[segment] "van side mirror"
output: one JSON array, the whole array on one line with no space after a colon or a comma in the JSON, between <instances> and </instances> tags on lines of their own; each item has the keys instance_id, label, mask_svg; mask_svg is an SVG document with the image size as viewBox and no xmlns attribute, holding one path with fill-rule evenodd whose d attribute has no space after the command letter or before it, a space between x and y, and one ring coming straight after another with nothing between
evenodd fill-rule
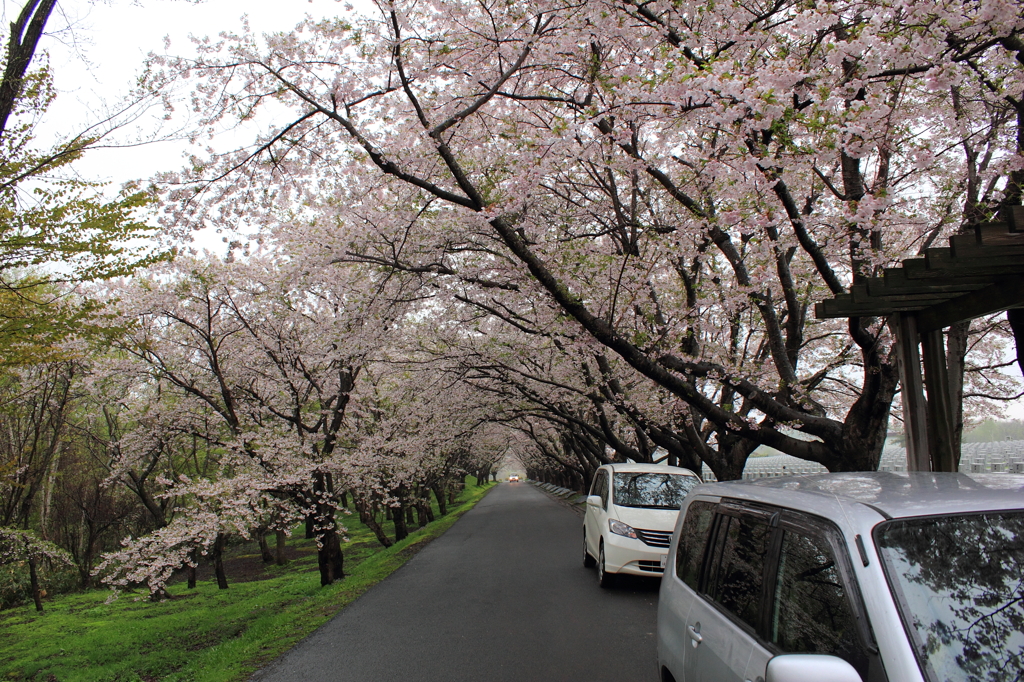
<instances>
[{"instance_id":1,"label":"van side mirror","mask_svg":"<svg viewBox=\"0 0 1024 682\"><path fill-rule=\"evenodd\" d=\"M588 506L602 507L602 498L598 495L589 495L586 501Z\"/></svg>"},{"instance_id":2,"label":"van side mirror","mask_svg":"<svg viewBox=\"0 0 1024 682\"><path fill-rule=\"evenodd\" d=\"M830 682L862 682L859 673L848 662L835 656L815 654L784 654L773 657L768 663L765 677L767 682L819 682L824 679Z\"/></svg>"}]
</instances>

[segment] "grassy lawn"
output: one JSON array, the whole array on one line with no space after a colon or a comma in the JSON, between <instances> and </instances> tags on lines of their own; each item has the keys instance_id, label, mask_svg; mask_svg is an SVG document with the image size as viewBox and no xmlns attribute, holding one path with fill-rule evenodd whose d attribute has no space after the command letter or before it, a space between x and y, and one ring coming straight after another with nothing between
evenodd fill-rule
<instances>
[{"instance_id":1,"label":"grassy lawn","mask_svg":"<svg viewBox=\"0 0 1024 682\"><path fill-rule=\"evenodd\" d=\"M282 567L268 566L258 580L234 583L228 570L229 590L218 590L214 581L201 581L196 589L188 590L183 582L169 586L170 599L159 603L145 601L146 592L123 594L111 604L105 603L110 594L106 589L48 599L41 615L30 605L0 612L0 680L81 681L218 681L241 680L288 649L372 586L396 570L429 541L441 535L494 485L476 487L470 477L466 488L448 513L389 549L383 549L355 515L342 519L349 529L350 543L344 545L346 578L332 586L320 587L314 541L293 536L289 541L303 556ZM238 558L261 562L251 546L237 547Z\"/></svg>"}]
</instances>

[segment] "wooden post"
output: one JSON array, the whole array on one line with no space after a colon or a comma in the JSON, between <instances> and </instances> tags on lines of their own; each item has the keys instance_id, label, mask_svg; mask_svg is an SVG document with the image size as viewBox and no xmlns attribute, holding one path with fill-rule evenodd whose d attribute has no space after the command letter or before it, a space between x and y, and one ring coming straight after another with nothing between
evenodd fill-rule
<instances>
[{"instance_id":1,"label":"wooden post","mask_svg":"<svg viewBox=\"0 0 1024 682\"><path fill-rule=\"evenodd\" d=\"M890 324L896 334L898 364L900 375L908 471L930 471L931 463L927 423L927 405L924 395L916 319L913 313L896 313L894 321L890 319Z\"/></svg>"},{"instance_id":2,"label":"wooden post","mask_svg":"<svg viewBox=\"0 0 1024 682\"><path fill-rule=\"evenodd\" d=\"M927 412L928 434L931 451L932 470L942 472L954 472L958 471L959 453L954 451L953 440L952 408L950 398L948 372L943 334L941 329L929 331L920 335L924 363L925 381L927 388Z\"/></svg>"}]
</instances>

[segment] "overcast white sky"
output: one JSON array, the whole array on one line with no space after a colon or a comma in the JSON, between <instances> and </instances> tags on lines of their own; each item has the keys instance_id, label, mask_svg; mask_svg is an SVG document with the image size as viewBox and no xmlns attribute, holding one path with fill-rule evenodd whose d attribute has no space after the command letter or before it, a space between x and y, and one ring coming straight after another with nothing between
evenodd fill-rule
<instances>
[{"instance_id":1,"label":"overcast white sky","mask_svg":"<svg viewBox=\"0 0 1024 682\"><path fill-rule=\"evenodd\" d=\"M371 12L369 0L246 0L206 0L197 4L184 0L143 0L134 3L129 0L62 0L57 10L61 15L52 17L50 26L56 33L45 38L42 47L49 52L60 95L47 117L49 123L66 132L77 128L84 119L95 120L104 103L112 106L129 91L149 51L163 52L164 36L170 37L170 54L191 54L190 34L211 37L224 30L237 31L241 26L241 15L246 14L254 31L266 33L291 29L307 15L318 18L348 14L350 3ZM116 185L132 180L149 178L156 172L181 168L187 148L183 141L128 148L92 151L77 167L86 178L110 181ZM4 14L0 20L9 23L20 11L23 2L1 0ZM1012 418L1024 418L1024 400L1017 400L1008 413ZM1012 366L1008 371L1015 375L1019 370Z\"/></svg>"},{"instance_id":2,"label":"overcast white sky","mask_svg":"<svg viewBox=\"0 0 1024 682\"><path fill-rule=\"evenodd\" d=\"M171 39L169 54L192 54L190 35L214 37L220 31L239 31L244 13L255 32L273 32L290 30L307 15L317 18L347 14L348 3L334 0L206 0L197 4L184 0L110 0L90 2L83 0L62 0L49 24L54 33L44 38L42 47L49 52L59 96L47 117L47 122L66 132L77 128L83 119L96 120L105 106L113 106L126 94L141 71L147 54L153 52L164 53L164 37ZM185 147L183 142L166 142L135 148L92 151L77 168L89 179L109 180L119 184L128 180L148 178L156 172L180 168ZM22 3L3 0L5 16L1 19L8 23L17 15Z\"/></svg>"}]
</instances>

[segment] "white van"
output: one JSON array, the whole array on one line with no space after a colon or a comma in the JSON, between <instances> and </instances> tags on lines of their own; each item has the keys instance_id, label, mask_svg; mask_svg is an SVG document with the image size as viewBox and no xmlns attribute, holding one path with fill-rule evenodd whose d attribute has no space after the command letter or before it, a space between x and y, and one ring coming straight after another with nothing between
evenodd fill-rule
<instances>
[{"instance_id":1,"label":"white van","mask_svg":"<svg viewBox=\"0 0 1024 682\"><path fill-rule=\"evenodd\" d=\"M663 573L671 537L681 505L688 491L700 483L700 478L690 469L653 464L608 464L600 467L595 474L586 506L584 525L584 566L593 567L596 563L600 587L610 587L616 574L659 576Z\"/></svg>"}]
</instances>

